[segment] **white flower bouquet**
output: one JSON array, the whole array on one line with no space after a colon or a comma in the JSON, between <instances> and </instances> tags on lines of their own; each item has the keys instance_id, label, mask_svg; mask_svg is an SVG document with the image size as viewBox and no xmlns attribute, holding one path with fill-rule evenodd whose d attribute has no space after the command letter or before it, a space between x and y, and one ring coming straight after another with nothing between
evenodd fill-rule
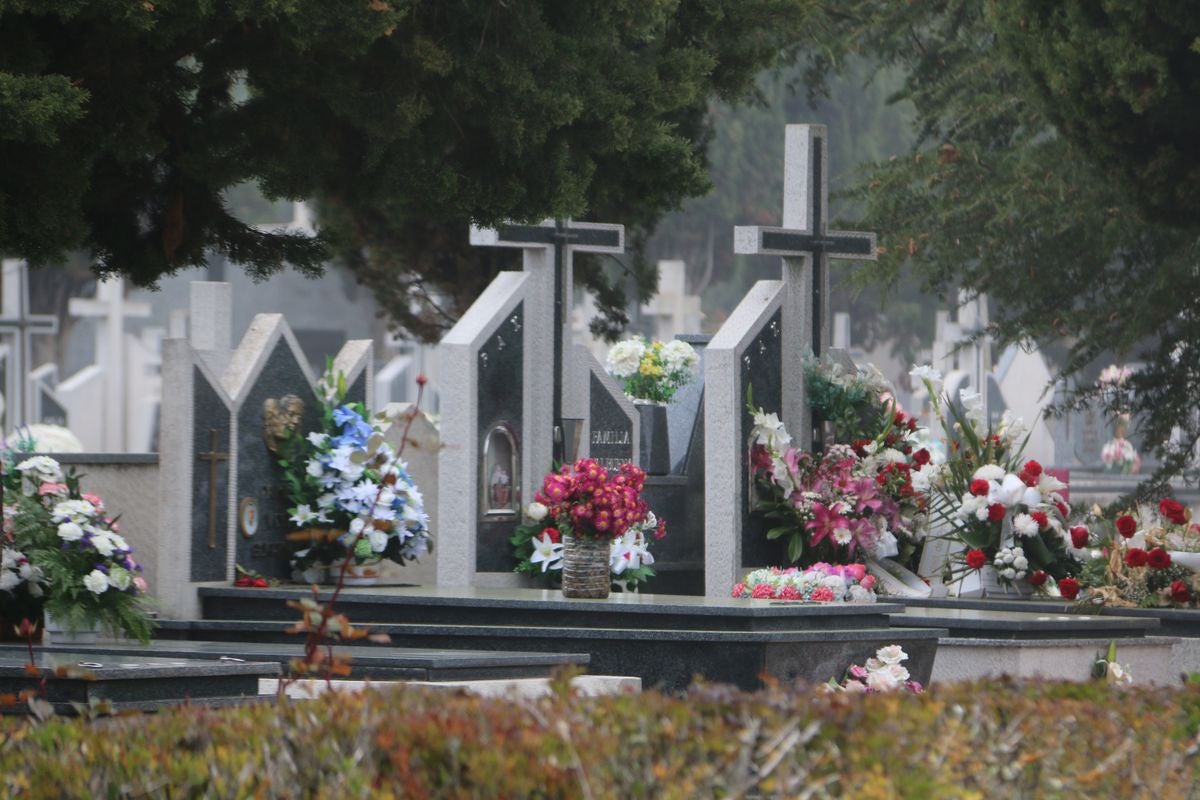
<instances>
[{"instance_id":1,"label":"white flower bouquet","mask_svg":"<svg viewBox=\"0 0 1200 800\"><path fill-rule=\"evenodd\" d=\"M695 372L698 356L693 348L685 342L676 339L666 343L655 341L648 343L640 336L616 343L608 354L606 366L609 373L623 381L625 393L632 399L658 403L668 403L678 389L690 382Z\"/></svg>"}]
</instances>

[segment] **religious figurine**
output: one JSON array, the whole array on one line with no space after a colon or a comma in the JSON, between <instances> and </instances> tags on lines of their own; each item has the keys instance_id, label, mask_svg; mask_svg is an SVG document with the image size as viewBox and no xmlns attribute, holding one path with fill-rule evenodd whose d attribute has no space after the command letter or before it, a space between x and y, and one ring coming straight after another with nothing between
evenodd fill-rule
<instances>
[{"instance_id":1,"label":"religious figurine","mask_svg":"<svg viewBox=\"0 0 1200 800\"><path fill-rule=\"evenodd\" d=\"M511 491L511 479L508 473L501 464L496 464L493 468L489 481L489 491L490 505L492 509L506 509L510 507Z\"/></svg>"},{"instance_id":2,"label":"religious figurine","mask_svg":"<svg viewBox=\"0 0 1200 800\"><path fill-rule=\"evenodd\" d=\"M264 402L263 411L264 426L263 435L269 450L277 453L280 445L288 432L295 431L299 426L302 419L304 408L304 401L294 394L289 394L277 400L273 398L268 399Z\"/></svg>"}]
</instances>

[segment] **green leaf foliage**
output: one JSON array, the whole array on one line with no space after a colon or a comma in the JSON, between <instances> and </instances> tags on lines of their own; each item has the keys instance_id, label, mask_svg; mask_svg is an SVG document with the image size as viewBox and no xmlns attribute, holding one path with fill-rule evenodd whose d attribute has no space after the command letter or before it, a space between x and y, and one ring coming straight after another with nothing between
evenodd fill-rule
<instances>
[{"instance_id":1,"label":"green leaf foliage","mask_svg":"<svg viewBox=\"0 0 1200 800\"><path fill-rule=\"evenodd\" d=\"M892 98L915 106L918 141L909 154L865 165L851 196L865 211L864 227L880 231L881 261L858 272L860 282L895 285L907 274L928 290L951 296L960 287L992 298L992 332L1001 342L1038 342L1078 387L1071 401L1082 403L1099 395L1093 378L1110 361L1143 363L1132 381L1132 408L1142 440L1161 457L1164 475L1194 467L1191 454L1200 434L1194 399L1200 390L1200 283L1197 279L1200 227L1193 202L1198 124L1195 100L1200 58L1190 47L1200 29L1200 9L1189 3L1144 4L1128 0L1094 3L981 3L970 0L893 3L847 0L826 5L819 23L827 44L809 54L812 81L861 54L906 74L905 84Z\"/></svg>"},{"instance_id":2,"label":"green leaf foliage","mask_svg":"<svg viewBox=\"0 0 1200 800\"><path fill-rule=\"evenodd\" d=\"M697 686L680 698L653 693L584 698L557 680L553 695L517 700L388 686L356 694L330 691L315 701L263 703L216 710L195 706L96 721L56 718L37 723L8 716L0 719L0 783L6 796L29 798L158 797L410 797L433 798L496 797L583 798L812 797L1012 798L1029 797L1187 797L1198 776L1191 750L1200 720L1200 687L1115 690L1097 681L1068 684L1000 682L937 687L927 694L834 695L782 686L751 694L723 686Z\"/></svg>"}]
</instances>

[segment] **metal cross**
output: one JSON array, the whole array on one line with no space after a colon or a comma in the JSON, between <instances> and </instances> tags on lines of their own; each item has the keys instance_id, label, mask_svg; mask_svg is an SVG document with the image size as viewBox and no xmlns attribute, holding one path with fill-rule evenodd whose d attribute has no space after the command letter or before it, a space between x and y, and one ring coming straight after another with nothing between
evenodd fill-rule
<instances>
[{"instance_id":1,"label":"metal cross","mask_svg":"<svg viewBox=\"0 0 1200 800\"><path fill-rule=\"evenodd\" d=\"M565 456L562 409L562 387L564 342L566 337L567 313L570 307L572 253L577 252L624 253L624 226L616 224L580 223L562 219L552 220L548 219L537 225L504 225L497 229L471 228L471 244L483 246L518 247L527 251L539 249L554 249L554 299L553 458L561 463Z\"/></svg>"},{"instance_id":2,"label":"metal cross","mask_svg":"<svg viewBox=\"0 0 1200 800\"><path fill-rule=\"evenodd\" d=\"M209 516L208 533L208 548L213 549L217 548L216 533L217 489L217 477L218 461L229 461L229 452L218 452L217 448L218 440L218 431L210 428L210 451L198 454L197 459L209 462L208 512Z\"/></svg>"},{"instance_id":3,"label":"metal cross","mask_svg":"<svg viewBox=\"0 0 1200 800\"><path fill-rule=\"evenodd\" d=\"M789 280L789 262L798 259L812 263L812 311L811 348L814 355L820 357L825 346L824 330L828 319L828 259L876 260L876 234L864 232L831 231L827 229L828 195L826 128L822 125L787 125L785 135L783 227L739 226L735 228L734 252L740 254L778 255L784 258L784 280Z\"/></svg>"},{"instance_id":4,"label":"metal cross","mask_svg":"<svg viewBox=\"0 0 1200 800\"><path fill-rule=\"evenodd\" d=\"M30 313L27 273L29 268L24 260L6 259L2 263L2 277L0 283L2 310L0 317L0 334L11 336L13 340L4 388L7 402L6 425L10 430L18 426L37 421L25 418L33 406L28 378L32 357L32 335L55 335L58 331L58 317L53 315L36 315Z\"/></svg>"}]
</instances>

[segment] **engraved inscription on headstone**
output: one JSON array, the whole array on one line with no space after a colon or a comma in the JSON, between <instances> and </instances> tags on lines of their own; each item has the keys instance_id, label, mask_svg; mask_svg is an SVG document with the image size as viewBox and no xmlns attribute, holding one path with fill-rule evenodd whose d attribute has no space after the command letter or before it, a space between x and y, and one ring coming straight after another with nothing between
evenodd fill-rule
<instances>
[{"instance_id":1,"label":"engraved inscription on headstone","mask_svg":"<svg viewBox=\"0 0 1200 800\"><path fill-rule=\"evenodd\" d=\"M588 445L589 455L601 465L610 470L635 459L632 421L601 379L593 372L590 376L590 435Z\"/></svg>"}]
</instances>

